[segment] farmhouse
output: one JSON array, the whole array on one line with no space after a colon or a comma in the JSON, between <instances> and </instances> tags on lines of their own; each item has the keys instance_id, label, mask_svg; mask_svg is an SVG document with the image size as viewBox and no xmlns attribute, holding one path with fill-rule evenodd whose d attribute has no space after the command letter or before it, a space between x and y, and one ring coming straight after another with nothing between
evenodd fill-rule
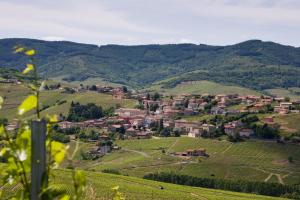
<instances>
[{"instance_id":1,"label":"farmhouse","mask_svg":"<svg viewBox=\"0 0 300 200\"><path fill-rule=\"evenodd\" d=\"M232 121L234 122L230 122L224 125L224 130L227 135L234 136L238 133L239 133L239 132L243 126L242 122L238 121Z\"/></svg>"},{"instance_id":2,"label":"farmhouse","mask_svg":"<svg viewBox=\"0 0 300 200\"><path fill-rule=\"evenodd\" d=\"M214 125L210 124L203 124L201 127L203 130L204 131L210 134L211 134L216 131L216 127Z\"/></svg>"},{"instance_id":3,"label":"farmhouse","mask_svg":"<svg viewBox=\"0 0 300 200\"><path fill-rule=\"evenodd\" d=\"M279 106L275 106L274 108L274 112L281 114L288 114L290 111L293 105L293 103L289 102L281 102Z\"/></svg>"},{"instance_id":4,"label":"farmhouse","mask_svg":"<svg viewBox=\"0 0 300 200\"><path fill-rule=\"evenodd\" d=\"M188 137L197 138L195 137L200 137L202 134L203 133L203 129L201 128L195 128L191 127L188 134Z\"/></svg>"},{"instance_id":5,"label":"farmhouse","mask_svg":"<svg viewBox=\"0 0 300 200\"><path fill-rule=\"evenodd\" d=\"M144 116L148 113L147 112L146 110L135 109L125 108L120 108L116 110L115 113L116 114L119 116L123 117L127 117L138 116L138 115L140 116Z\"/></svg>"},{"instance_id":6,"label":"farmhouse","mask_svg":"<svg viewBox=\"0 0 300 200\"><path fill-rule=\"evenodd\" d=\"M248 129L244 128L245 129L242 129L239 131L239 135L242 137L250 137L253 133L254 135L254 131L252 129Z\"/></svg>"},{"instance_id":7,"label":"farmhouse","mask_svg":"<svg viewBox=\"0 0 300 200\"><path fill-rule=\"evenodd\" d=\"M160 101L147 100L143 100L143 102L142 103L145 109L150 109L152 107L156 107L154 106L159 107L160 103Z\"/></svg>"},{"instance_id":8,"label":"farmhouse","mask_svg":"<svg viewBox=\"0 0 300 200\"><path fill-rule=\"evenodd\" d=\"M123 99L125 96L125 94L122 88L115 88L115 90L114 88L112 92L113 98L118 99Z\"/></svg>"},{"instance_id":9,"label":"farmhouse","mask_svg":"<svg viewBox=\"0 0 300 200\"><path fill-rule=\"evenodd\" d=\"M208 157L208 154L206 153L206 149L202 148L198 149L189 149L183 152L176 152L175 155L178 156L196 157L200 156L204 156Z\"/></svg>"},{"instance_id":10,"label":"farmhouse","mask_svg":"<svg viewBox=\"0 0 300 200\"><path fill-rule=\"evenodd\" d=\"M199 122L189 122L186 120L175 120L175 128L186 132L190 132L188 131L192 128L201 128L201 123Z\"/></svg>"}]
</instances>

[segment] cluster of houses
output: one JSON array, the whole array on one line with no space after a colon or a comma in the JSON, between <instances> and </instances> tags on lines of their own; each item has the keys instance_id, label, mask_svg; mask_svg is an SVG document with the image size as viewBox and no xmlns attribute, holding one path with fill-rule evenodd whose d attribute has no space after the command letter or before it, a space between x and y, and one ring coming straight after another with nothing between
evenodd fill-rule
<instances>
[{"instance_id":1,"label":"cluster of houses","mask_svg":"<svg viewBox=\"0 0 300 200\"><path fill-rule=\"evenodd\" d=\"M91 86L93 87L87 86L85 87L82 85L78 87L75 87L71 88L72 91L77 92L85 92L91 90L93 90L100 93L109 94L113 96L113 98L118 99L130 98L130 93L126 90L124 90L124 87L117 87L115 88L110 86L96 85Z\"/></svg>"},{"instance_id":2,"label":"cluster of houses","mask_svg":"<svg viewBox=\"0 0 300 200\"><path fill-rule=\"evenodd\" d=\"M297 111L292 108L300 102L284 102L284 99L265 96L257 96L249 95L245 96L233 95L220 95L210 96L208 99L204 94L200 97L191 95L182 95L174 98L159 100L148 100L145 95L141 97L140 103L144 109L120 108L115 111L115 116L106 118L83 121L84 122L72 122L64 121L59 123L59 125L62 129L74 127L85 128L92 127L96 127L107 130L109 132L118 132L123 131L126 139L138 138L143 139L151 138L153 134L150 127L154 124L163 123L163 127L178 131L182 134L185 134L189 137L200 137L205 134L206 136L214 133L219 127L204 121L203 122L199 121L195 122L182 119L176 119L176 116L187 116L196 115L205 111L208 114L216 115L215 114L223 115L230 114L232 115L244 112L257 113L265 110L267 106L277 104L274 107L274 112L284 114ZM253 134L253 130L246 128L242 122L238 121L233 121L224 125L224 131L227 135L232 136L238 135L244 137L249 137ZM118 97L119 92L121 94L123 90L119 89L113 89ZM242 105L237 109L229 109L233 105ZM208 104L212 105L208 110L207 107ZM272 123L270 118L268 123Z\"/></svg>"},{"instance_id":3,"label":"cluster of houses","mask_svg":"<svg viewBox=\"0 0 300 200\"><path fill-rule=\"evenodd\" d=\"M244 128L244 126L242 122L238 121L233 121L224 125L224 131L227 135L231 136L235 137L233 136L239 135L241 137L250 137L254 132L253 130L248 128Z\"/></svg>"}]
</instances>

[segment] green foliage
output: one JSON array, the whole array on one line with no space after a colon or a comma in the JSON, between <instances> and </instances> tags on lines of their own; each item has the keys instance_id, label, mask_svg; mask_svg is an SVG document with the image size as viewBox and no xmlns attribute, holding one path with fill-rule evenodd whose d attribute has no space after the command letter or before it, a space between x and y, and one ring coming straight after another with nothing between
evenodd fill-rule
<instances>
[{"instance_id":1,"label":"green foliage","mask_svg":"<svg viewBox=\"0 0 300 200\"><path fill-rule=\"evenodd\" d=\"M253 127L255 131L255 134L259 137L266 139L271 139L278 138L279 136L279 131L277 127L271 127L266 124L263 125L255 124Z\"/></svg>"},{"instance_id":2,"label":"green foliage","mask_svg":"<svg viewBox=\"0 0 300 200\"><path fill-rule=\"evenodd\" d=\"M15 53L23 53L29 58L29 62L23 72L26 75L32 72L34 78L30 80L27 85L30 90L30 95L26 97L18 108L19 121L20 127L14 132L8 132L4 126L8 123L2 120L0 124L0 137L3 138L3 144L0 154L1 159L4 159L6 163L5 167L2 171L1 178L3 178L3 186L10 185L21 185L21 187L15 194L11 194L12 199L16 199L29 200L33 194L32 183L42 182L35 189L43 200L57 199L58 198L79 200L78 196L83 193L83 189L85 184L83 175L73 169L74 177L74 182L75 196L69 196L66 191L60 190L51 185L48 180L50 175L51 169L58 166L64 160L66 153L66 146L59 142L52 140L53 132L53 123L57 123L57 115L51 116L48 115L42 119L40 115L39 103L40 97L40 91L43 85L38 78L37 70L34 64L35 60L34 56L37 52L33 49L29 49L22 47L15 47ZM32 133L28 122L23 118L23 114L32 110L35 109L35 119L37 122L42 120L47 122L46 138L44 146L46 147L47 158L42 159L47 161L46 171L43 176L42 180L29 180L30 174L37 172L30 171L33 164L31 161L32 152L40 151L40 149L33 149L31 142L31 135ZM4 99L1 96L0 101L0 109Z\"/></svg>"},{"instance_id":3,"label":"green foliage","mask_svg":"<svg viewBox=\"0 0 300 200\"><path fill-rule=\"evenodd\" d=\"M102 170L103 173L107 173L112 174L120 175L120 172L118 170L112 169L106 169Z\"/></svg>"},{"instance_id":4,"label":"green foliage","mask_svg":"<svg viewBox=\"0 0 300 200\"><path fill-rule=\"evenodd\" d=\"M80 139L87 140L87 139L94 140L98 140L99 134L100 133L98 133L94 130L88 130L84 129L80 131L78 135L79 140Z\"/></svg>"},{"instance_id":5,"label":"green foliage","mask_svg":"<svg viewBox=\"0 0 300 200\"><path fill-rule=\"evenodd\" d=\"M243 181L241 180L237 181L222 179L199 178L197 177L182 175L178 175L174 173L166 173L157 173L145 175L144 178L148 179L153 180L171 183L183 185L202 187L216 189L221 189L225 190L241 192L252 193L271 196L277 196L288 195L296 193L299 198L300 196L300 188L297 186L281 185L283 184L273 183L257 182Z\"/></svg>"},{"instance_id":6,"label":"green foliage","mask_svg":"<svg viewBox=\"0 0 300 200\"><path fill-rule=\"evenodd\" d=\"M101 106L98 106L93 103L89 103L86 105L82 105L79 103L73 103L72 101L71 106L67 119L69 121L82 121L90 119L97 119L103 117L103 111Z\"/></svg>"},{"instance_id":7,"label":"green foliage","mask_svg":"<svg viewBox=\"0 0 300 200\"><path fill-rule=\"evenodd\" d=\"M51 137L52 140L57 141L63 143L69 143L70 141L70 136L64 134L59 132L53 132L50 137Z\"/></svg>"},{"instance_id":8,"label":"green foliage","mask_svg":"<svg viewBox=\"0 0 300 200\"><path fill-rule=\"evenodd\" d=\"M259 90L278 87L283 88L300 86L299 75L300 77L299 61L300 54L298 49L290 46L285 46L270 42L264 42L257 40L253 40L234 45L226 46L215 46L187 44L171 45L151 45L129 46L108 45L99 47L95 45L89 45L66 42L60 42L56 43L36 40L22 39L4 39L0 41L0 52L1 56L0 65L10 68L14 68L22 64L22 59L8 53L11 46L18 44L30 45L44 54L35 55L40 59L40 66L39 71L48 77L63 77L68 81L81 81L91 78L100 78L106 81L128 85L134 87L142 87L161 80L172 78L164 84L164 88L173 87L182 81L201 80L209 80L219 83L223 83L248 87Z\"/></svg>"}]
</instances>

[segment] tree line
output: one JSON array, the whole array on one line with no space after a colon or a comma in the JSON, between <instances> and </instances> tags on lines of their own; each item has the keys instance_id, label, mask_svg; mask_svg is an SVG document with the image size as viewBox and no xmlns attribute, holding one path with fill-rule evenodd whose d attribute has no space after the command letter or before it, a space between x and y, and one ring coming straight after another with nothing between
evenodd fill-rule
<instances>
[{"instance_id":1,"label":"tree line","mask_svg":"<svg viewBox=\"0 0 300 200\"><path fill-rule=\"evenodd\" d=\"M225 190L237 192L251 193L271 196L292 198L293 199L300 199L300 187L296 185L285 185L277 183L255 182L243 180L230 180L226 179L206 178L202 178L185 175L179 175L172 172L171 173L167 172L162 172L160 173L152 173L144 176L144 179L146 179L176 184L208 188Z\"/></svg>"}]
</instances>

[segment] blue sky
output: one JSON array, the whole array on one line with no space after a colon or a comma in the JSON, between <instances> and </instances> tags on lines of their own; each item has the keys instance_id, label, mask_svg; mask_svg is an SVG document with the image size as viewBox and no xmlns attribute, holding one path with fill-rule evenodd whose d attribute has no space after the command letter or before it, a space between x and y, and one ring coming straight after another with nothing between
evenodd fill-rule
<instances>
[{"instance_id":1,"label":"blue sky","mask_svg":"<svg viewBox=\"0 0 300 200\"><path fill-rule=\"evenodd\" d=\"M0 0L0 38L22 37L49 40L65 40L102 45L107 44L124 44L128 45L145 44L188 43L220 45L232 44L251 39L259 39L300 47L300 0Z\"/></svg>"}]
</instances>

